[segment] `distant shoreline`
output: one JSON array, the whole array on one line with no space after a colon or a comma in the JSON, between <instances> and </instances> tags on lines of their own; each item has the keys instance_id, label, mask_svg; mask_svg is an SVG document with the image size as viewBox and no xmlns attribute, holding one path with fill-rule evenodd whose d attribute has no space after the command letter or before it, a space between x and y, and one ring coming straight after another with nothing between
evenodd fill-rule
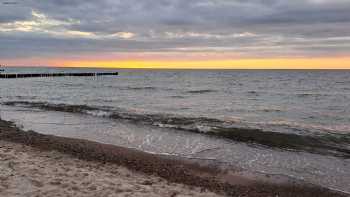
<instances>
[{"instance_id":1,"label":"distant shoreline","mask_svg":"<svg viewBox=\"0 0 350 197\"><path fill-rule=\"evenodd\" d=\"M23 144L37 148L43 151L58 151L88 161L95 161L105 163L111 163L127 167L129 169L151 175L155 175L163 178L171 182L205 188L211 191L219 193L223 193L229 196L233 196L244 193L250 196L269 196L273 195L288 196L346 196L346 195L330 191L328 189L302 185L298 183L286 185L286 184L281 185L264 183L252 180L246 180L242 177L231 177L232 180L222 178L224 173L213 168L200 166L196 164L178 160L150 154L135 150L83 140L60 137L45 135L31 131L27 132L22 131L9 122L0 120L0 140Z\"/></svg>"}]
</instances>

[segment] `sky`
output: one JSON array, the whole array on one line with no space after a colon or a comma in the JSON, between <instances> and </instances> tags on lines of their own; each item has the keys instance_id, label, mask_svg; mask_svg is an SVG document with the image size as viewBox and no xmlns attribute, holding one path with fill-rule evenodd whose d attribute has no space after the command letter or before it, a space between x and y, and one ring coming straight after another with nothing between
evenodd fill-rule
<instances>
[{"instance_id":1,"label":"sky","mask_svg":"<svg viewBox=\"0 0 350 197\"><path fill-rule=\"evenodd\" d=\"M307 68L350 69L350 0L97 0L0 0L0 63L9 66L48 66L132 68L246 68L289 68Z\"/></svg>"}]
</instances>

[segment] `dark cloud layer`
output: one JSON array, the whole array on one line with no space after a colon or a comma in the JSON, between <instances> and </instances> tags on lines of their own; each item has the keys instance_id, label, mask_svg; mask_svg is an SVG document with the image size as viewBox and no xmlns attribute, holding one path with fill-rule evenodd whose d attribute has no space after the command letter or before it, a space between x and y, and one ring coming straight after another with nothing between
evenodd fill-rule
<instances>
[{"instance_id":1,"label":"dark cloud layer","mask_svg":"<svg viewBox=\"0 0 350 197\"><path fill-rule=\"evenodd\" d=\"M136 52L153 51L157 52L190 51L230 51L242 54L247 57L276 56L322 56L347 55L350 49L350 1L346 0L200 0L99 0L55 0L49 1L27 0L18 0L17 4L8 5L0 3L0 58L9 58L47 56L60 56L70 53Z\"/></svg>"}]
</instances>

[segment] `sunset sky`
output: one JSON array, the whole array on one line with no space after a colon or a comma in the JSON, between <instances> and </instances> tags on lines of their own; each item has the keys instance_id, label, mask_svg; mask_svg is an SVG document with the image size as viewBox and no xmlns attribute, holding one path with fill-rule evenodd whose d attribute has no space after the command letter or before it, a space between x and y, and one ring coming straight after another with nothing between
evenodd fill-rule
<instances>
[{"instance_id":1,"label":"sunset sky","mask_svg":"<svg viewBox=\"0 0 350 197\"><path fill-rule=\"evenodd\" d=\"M245 68L330 68L350 68L350 0L122 0L53 0L49 1L29 0L20 0L8 1L0 0L0 63L9 66L48 66L138 68Z\"/></svg>"}]
</instances>

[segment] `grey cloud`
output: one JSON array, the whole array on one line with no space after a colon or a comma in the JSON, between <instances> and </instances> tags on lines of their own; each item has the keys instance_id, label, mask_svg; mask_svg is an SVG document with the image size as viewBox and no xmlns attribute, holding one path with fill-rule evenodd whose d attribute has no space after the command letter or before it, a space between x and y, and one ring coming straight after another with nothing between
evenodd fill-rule
<instances>
[{"instance_id":1,"label":"grey cloud","mask_svg":"<svg viewBox=\"0 0 350 197\"><path fill-rule=\"evenodd\" d=\"M251 56L276 55L298 55L303 54L318 55L334 55L349 52L348 40L350 29L350 2L345 0L295 0L291 1L283 0L160 0L103 0L99 1L91 0L57 0L51 1L21 0L18 5L0 6L0 25L17 21L28 21L33 20L32 12L33 10L57 21L67 22L65 25L50 27L49 32L46 28L41 32L0 32L1 52L0 57L33 56L63 54L68 51L74 53L113 51L176 51L180 48L203 48L203 51L210 49L220 48L225 51L241 52ZM94 35L94 37L64 37L62 32L68 31L81 32ZM130 40L112 36L119 32L130 32L134 35ZM253 37L229 36L236 34L242 34L246 32L257 35ZM177 34L182 36L168 37L167 33ZM328 38L339 38L332 41L330 46Z\"/></svg>"}]
</instances>

